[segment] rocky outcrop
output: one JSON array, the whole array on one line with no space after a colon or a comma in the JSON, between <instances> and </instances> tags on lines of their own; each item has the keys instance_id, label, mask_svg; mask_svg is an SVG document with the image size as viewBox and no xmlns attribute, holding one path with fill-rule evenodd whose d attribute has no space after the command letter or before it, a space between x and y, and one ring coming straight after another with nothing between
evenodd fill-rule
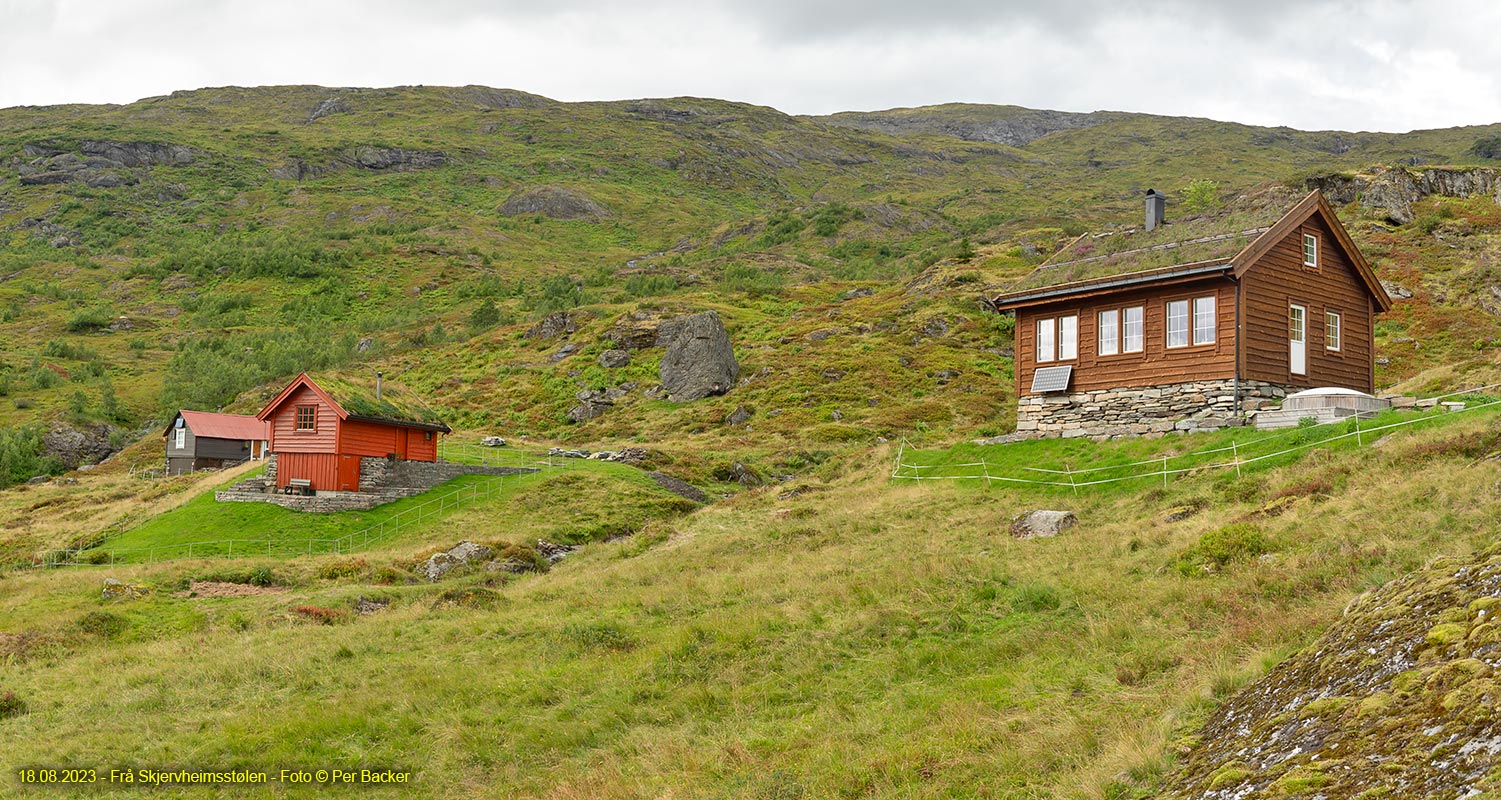
<instances>
[{"instance_id":1,"label":"rocky outcrop","mask_svg":"<svg viewBox=\"0 0 1501 800\"><path fill-rule=\"evenodd\" d=\"M1010 527L1010 533L1014 538L1024 539L1053 537L1078 524L1077 516L1072 511L1042 510L1035 510L1015 517Z\"/></svg>"},{"instance_id":2,"label":"rocky outcrop","mask_svg":"<svg viewBox=\"0 0 1501 800\"><path fill-rule=\"evenodd\" d=\"M1440 168L1418 169L1392 167L1358 175L1336 174L1308 178L1307 188L1320 190L1332 203L1345 204L1358 201L1362 207L1381 213L1393 224L1407 224L1414 220L1413 204L1422 198L1434 195L1461 198L1484 195L1501 202L1501 184L1497 170L1485 168L1465 169Z\"/></svg>"},{"instance_id":3,"label":"rocky outcrop","mask_svg":"<svg viewBox=\"0 0 1501 800\"><path fill-rule=\"evenodd\" d=\"M353 109L343 97L334 95L319 102L309 114L306 124L310 124L322 118L337 114L352 113Z\"/></svg>"},{"instance_id":4,"label":"rocky outcrop","mask_svg":"<svg viewBox=\"0 0 1501 800\"><path fill-rule=\"evenodd\" d=\"M658 370L661 384L669 399L675 402L686 402L728 392L739 378L740 370L727 332L717 314L711 311L667 321L658 328L658 339L667 347Z\"/></svg>"},{"instance_id":5,"label":"rocky outcrop","mask_svg":"<svg viewBox=\"0 0 1501 800\"><path fill-rule=\"evenodd\" d=\"M537 323L524 334L525 338L547 340L555 339L566 334L570 334L576 331L578 327L577 321L566 311L561 311L550 314Z\"/></svg>"},{"instance_id":6,"label":"rocky outcrop","mask_svg":"<svg viewBox=\"0 0 1501 800\"><path fill-rule=\"evenodd\" d=\"M556 186L542 186L517 192L507 199L499 212L507 216L540 215L555 219L596 221L611 216L608 210L587 195L577 190Z\"/></svg>"},{"instance_id":7,"label":"rocky outcrop","mask_svg":"<svg viewBox=\"0 0 1501 800\"><path fill-rule=\"evenodd\" d=\"M448 155L441 151L424 151L362 145L342 151L340 158L355 167L375 171L408 171L443 166L448 160Z\"/></svg>"},{"instance_id":8,"label":"rocky outcrop","mask_svg":"<svg viewBox=\"0 0 1501 800\"><path fill-rule=\"evenodd\" d=\"M84 465L99 463L114 454L118 449L110 443L111 436L118 429L108 424L90 424L76 428L66 424L57 424L43 435L42 445L44 457L56 459L65 469L72 470Z\"/></svg>"},{"instance_id":9,"label":"rocky outcrop","mask_svg":"<svg viewBox=\"0 0 1501 800\"><path fill-rule=\"evenodd\" d=\"M1453 798L1492 795L1498 787L1497 767L1501 765L1501 716L1496 713L1501 684L1501 552L1494 548L1477 558L1441 560L1425 570L1382 587L1354 601L1328 632L1235 696L1208 718L1181 770L1171 778L1162 798L1246 800L1303 796L1342 800L1354 798Z\"/></svg>"},{"instance_id":10,"label":"rocky outcrop","mask_svg":"<svg viewBox=\"0 0 1501 800\"><path fill-rule=\"evenodd\" d=\"M1020 108L1015 106L950 105L921 108L870 112L843 112L817 118L826 124L881 132L894 135L935 134L949 136L968 141L990 142L1019 147L1053 132L1090 127L1131 115L1115 112L1080 113Z\"/></svg>"},{"instance_id":11,"label":"rocky outcrop","mask_svg":"<svg viewBox=\"0 0 1501 800\"><path fill-rule=\"evenodd\" d=\"M42 185L77 182L96 188L111 188L138 183L137 171L156 166L179 166L193 163L200 154L191 147L157 142L131 142L93 140L71 145L50 141L27 143L21 151L28 160L18 166L21 185Z\"/></svg>"},{"instance_id":12,"label":"rocky outcrop","mask_svg":"<svg viewBox=\"0 0 1501 800\"><path fill-rule=\"evenodd\" d=\"M491 547L464 540L447 551L434 554L419 567L419 571L429 582L436 582L449 572L472 563L489 559L493 552Z\"/></svg>"}]
</instances>

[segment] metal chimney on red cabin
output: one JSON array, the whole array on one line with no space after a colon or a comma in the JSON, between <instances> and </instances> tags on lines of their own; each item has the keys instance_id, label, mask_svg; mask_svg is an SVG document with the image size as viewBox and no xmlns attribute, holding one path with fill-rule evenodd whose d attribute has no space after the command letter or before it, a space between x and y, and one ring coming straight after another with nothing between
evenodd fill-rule
<instances>
[{"instance_id":1,"label":"metal chimney on red cabin","mask_svg":"<svg viewBox=\"0 0 1501 800\"><path fill-rule=\"evenodd\" d=\"M375 396L376 403L381 401L383 372L377 371L376 375L377 377Z\"/></svg>"},{"instance_id":2,"label":"metal chimney on red cabin","mask_svg":"<svg viewBox=\"0 0 1501 800\"><path fill-rule=\"evenodd\" d=\"M1148 189L1145 198L1145 230L1150 231L1165 222L1165 196L1154 189Z\"/></svg>"}]
</instances>

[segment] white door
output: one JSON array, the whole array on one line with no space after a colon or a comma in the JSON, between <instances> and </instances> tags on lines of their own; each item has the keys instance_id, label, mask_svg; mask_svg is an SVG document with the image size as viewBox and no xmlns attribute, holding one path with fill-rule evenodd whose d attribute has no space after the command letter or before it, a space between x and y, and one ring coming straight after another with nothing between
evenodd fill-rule
<instances>
[{"instance_id":1,"label":"white door","mask_svg":"<svg viewBox=\"0 0 1501 800\"><path fill-rule=\"evenodd\" d=\"M1306 375L1306 307L1298 305L1290 305L1289 316L1289 324L1290 370L1293 375Z\"/></svg>"}]
</instances>

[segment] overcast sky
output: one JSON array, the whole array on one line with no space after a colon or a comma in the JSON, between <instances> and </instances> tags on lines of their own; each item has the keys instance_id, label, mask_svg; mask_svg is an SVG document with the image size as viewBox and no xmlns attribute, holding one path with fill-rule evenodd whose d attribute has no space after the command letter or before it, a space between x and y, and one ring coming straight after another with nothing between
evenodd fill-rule
<instances>
[{"instance_id":1,"label":"overcast sky","mask_svg":"<svg viewBox=\"0 0 1501 800\"><path fill-rule=\"evenodd\" d=\"M1392 131L1501 122L1500 5L1492 0L1449 2L1270 0L1219 3L1212 0L695 0L361 0L0 0L0 105L123 102L183 89L228 85L311 84L358 86L479 84L525 90L565 101L691 95L741 100L805 115L962 101L1081 111L1103 109L1194 116L1297 128Z\"/></svg>"}]
</instances>

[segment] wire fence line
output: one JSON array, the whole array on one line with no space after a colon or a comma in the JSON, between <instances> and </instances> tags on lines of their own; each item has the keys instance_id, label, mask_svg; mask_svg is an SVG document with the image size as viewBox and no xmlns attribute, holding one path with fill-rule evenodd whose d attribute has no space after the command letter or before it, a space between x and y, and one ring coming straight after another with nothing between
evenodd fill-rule
<instances>
[{"instance_id":1,"label":"wire fence line","mask_svg":"<svg viewBox=\"0 0 1501 800\"><path fill-rule=\"evenodd\" d=\"M1358 446L1377 440L1387 432L1435 419L1452 419L1455 415L1501 406L1501 399L1489 401L1454 411L1421 413L1413 418L1380 425L1363 424L1360 414L1310 427L1297 427L1246 442L1232 441L1230 445L1112 465L1080 468L1020 467L1022 471L1036 474L1026 477L1006 474L1002 466L984 459L956 464L915 464L905 460L910 443L902 439L892 473L893 480L929 481L938 480L984 480L986 484L1003 483L1069 488L1077 495L1079 489L1131 480L1160 479L1165 487L1172 477L1192 472L1234 469L1238 476L1246 466L1353 438ZM1436 408L1439 399L1482 392L1501 386L1494 384L1424 399ZM1348 427L1346 431L1308 440L1314 430L1342 423ZM1173 465L1210 456L1220 456L1205 463L1195 462L1180 466ZM1103 477L1092 477L1101 473L1123 471L1130 474ZM1257 451L1275 442L1276 449L1266 453Z\"/></svg>"},{"instance_id":2,"label":"wire fence line","mask_svg":"<svg viewBox=\"0 0 1501 800\"><path fill-rule=\"evenodd\" d=\"M336 538L313 537L209 540L139 548L117 549L104 548L51 550L43 553L36 566L47 567L80 566L105 566L123 563L152 563L182 559L217 557L330 554L346 554L367 549L372 545L434 517L468 504L502 496L505 476L493 476L483 482L457 488L405 509L379 522Z\"/></svg>"}]
</instances>

